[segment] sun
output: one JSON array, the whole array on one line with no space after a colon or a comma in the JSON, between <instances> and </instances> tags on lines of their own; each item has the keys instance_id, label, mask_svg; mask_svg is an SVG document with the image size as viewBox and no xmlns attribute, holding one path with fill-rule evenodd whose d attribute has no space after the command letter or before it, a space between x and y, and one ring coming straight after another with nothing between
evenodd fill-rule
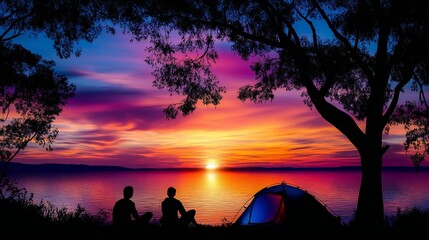
<instances>
[{"instance_id":1,"label":"sun","mask_svg":"<svg viewBox=\"0 0 429 240\"><path fill-rule=\"evenodd\" d=\"M217 168L217 165L213 163L208 164L206 165L206 169L211 170L212 170Z\"/></svg>"}]
</instances>

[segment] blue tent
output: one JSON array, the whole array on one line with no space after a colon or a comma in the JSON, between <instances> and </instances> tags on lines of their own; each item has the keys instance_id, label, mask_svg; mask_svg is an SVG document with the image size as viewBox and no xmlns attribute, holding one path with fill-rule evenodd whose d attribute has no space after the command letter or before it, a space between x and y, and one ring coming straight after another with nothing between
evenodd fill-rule
<instances>
[{"instance_id":1,"label":"blue tent","mask_svg":"<svg viewBox=\"0 0 429 240\"><path fill-rule=\"evenodd\" d=\"M291 229L306 229L310 228L327 229L334 227L341 227L343 224L340 218L336 216L320 201L314 196L305 190L282 182L281 184L272 185L264 188L258 192L250 199L248 206L244 206L238 213L242 212L239 218L232 224L239 226L282 226Z\"/></svg>"}]
</instances>

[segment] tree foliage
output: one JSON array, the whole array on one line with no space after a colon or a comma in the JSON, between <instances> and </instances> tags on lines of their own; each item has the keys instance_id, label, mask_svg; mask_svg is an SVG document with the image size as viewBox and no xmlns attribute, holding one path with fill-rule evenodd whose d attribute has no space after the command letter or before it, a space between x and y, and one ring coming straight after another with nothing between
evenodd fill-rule
<instances>
[{"instance_id":1,"label":"tree foliage","mask_svg":"<svg viewBox=\"0 0 429 240\"><path fill-rule=\"evenodd\" d=\"M103 29L100 23L102 16L100 16L101 8L100 2L87 0L81 1L50 1L36 0L32 1L24 0L5 0L0 2L0 25L3 31L1 38L1 42L11 41L24 34L31 35L35 38L38 34L43 33L54 42L53 46L60 58L69 58L71 54L80 55L79 41L85 40L91 42L101 33Z\"/></svg>"},{"instance_id":2,"label":"tree foliage","mask_svg":"<svg viewBox=\"0 0 429 240\"><path fill-rule=\"evenodd\" d=\"M0 45L0 67L2 82L0 86L1 95L0 102L2 112L0 116L1 127L0 130L0 142L1 160L8 162L12 160L20 150L24 149L29 142L33 140L40 145L44 146L47 150L52 150L51 145L58 134L58 130L52 126L54 119L59 115L67 101L74 94L75 86L68 83L67 78L54 72L54 63L51 61L42 60L41 57L30 52L19 45L10 44Z\"/></svg>"},{"instance_id":3,"label":"tree foliage","mask_svg":"<svg viewBox=\"0 0 429 240\"><path fill-rule=\"evenodd\" d=\"M43 60L41 56L32 53L21 46L11 41L20 36L35 23L35 19L31 17L34 13L28 1L1 1L0 6L0 24L2 32L0 36L0 104L1 108L0 119L0 159L1 175L0 180L4 178L6 164L11 161L20 151L26 148L28 143L32 141L42 146L47 150L52 150L52 145L58 134L58 129L53 126L53 122L61 112L63 107L74 94L75 86L69 83L65 76L55 73L53 61ZM66 49L63 53L67 53L70 49Z\"/></svg>"}]
</instances>

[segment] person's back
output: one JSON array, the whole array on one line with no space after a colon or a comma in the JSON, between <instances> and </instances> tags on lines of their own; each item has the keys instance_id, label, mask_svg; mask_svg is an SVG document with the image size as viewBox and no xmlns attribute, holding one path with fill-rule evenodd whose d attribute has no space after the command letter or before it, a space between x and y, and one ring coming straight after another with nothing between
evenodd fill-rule
<instances>
[{"instance_id":1,"label":"person's back","mask_svg":"<svg viewBox=\"0 0 429 240\"><path fill-rule=\"evenodd\" d=\"M161 205L162 209L162 213L163 215L161 219L161 224L165 227L186 226L191 222L197 225L194 217L196 212L195 210L186 211L183 205L179 200L174 197L176 193L176 189L170 186L167 191L168 197L164 199ZM181 217L177 216L180 212Z\"/></svg>"},{"instance_id":2,"label":"person's back","mask_svg":"<svg viewBox=\"0 0 429 240\"><path fill-rule=\"evenodd\" d=\"M178 224L179 216L178 218L178 213L180 212L182 216L186 212L181 202L178 200L174 198L166 197L162 203L163 224L171 226L176 225Z\"/></svg>"},{"instance_id":3,"label":"person's back","mask_svg":"<svg viewBox=\"0 0 429 240\"><path fill-rule=\"evenodd\" d=\"M112 216L113 223L116 225L127 225L131 223L132 221L132 212L135 207L135 205L130 199L126 199L125 198L118 200L115 204L113 209Z\"/></svg>"},{"instance_id":4,"label":"person's back","mask_svg":"<svg viewBox=\"0 0 429 240\"><path fill-rule=\"evenodd\" d=\"M138 214L135 207L135 203L131 200L130 200L133 195L133 188L130 186L126 186L123 190L123 198L117 201L114 206L113 209L112 214L112 218L114 225L119 226L124 226L129 224L132 222L132 218L133 216L136 220L138 218Z\"/></svg>"},{"instance_id":5,"label":"person's back","mask_svg":"<svg viewBox=\"0 0 429 240\"><path fill-rule=\"evenodd\" d=\"M115 202L112 213L112 220L114 225L120 227L129 226L133 221L133 217L137 221L144 223L148 223L152 216L152 212L147 212L140 217L136 209L135 204L131 199L133 195L133 188L130 186L126 186L123 190L123 198Z\"/></svg>"}]
</instances>

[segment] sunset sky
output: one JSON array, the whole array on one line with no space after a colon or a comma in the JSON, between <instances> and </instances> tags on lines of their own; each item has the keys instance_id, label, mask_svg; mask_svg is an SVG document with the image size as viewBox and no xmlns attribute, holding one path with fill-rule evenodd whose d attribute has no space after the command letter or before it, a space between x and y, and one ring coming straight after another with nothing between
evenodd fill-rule
<instances>
[{"instance_id":1,"label":"sunset sky","mask_svg":"<svg viewBox=\"0 0 429 240\"><path fill-rule=\"evenodd\" d=\"M151 69L144 61L146 55L144 42L129 42L130 36L114 35L102 35L92 43L82 43L82 56L68 59L59 59L54 52L51 41L44 38L30 39L23 37L18 40L27 48L49 60L55 60L57 72L66 75L71 83L77 85L76 96L70 100L54 124L60 132L53 147L54 151L48 152L38 146L32 145L19 154L13 162L32 163L64 163L96 165L112 165L130 167L204 167L211 164L221 167L238 167L253 166L276 167L315 167L360 165L358 152L341 133L319 116L316 110L310 110L303 102L300 96L301 92L277 92L274 101L261 104L237 100L238 87L255 82L253 73L249 69L250 62L245 62L231 52L227 43L218 43L218 48L220 57L214 68L221 83L227 87L227 92L218 107L200 105L194 113L185 117L179 116L173 120L167 120L162 111L168 104L178 102L177 96L170 96L168 92L152 87ZM384 165L412 166L409 156L405 154L402 146L404 134L401 126L392 129L390 135L385 137L385 143L391 146L385 157Z\"/></svg>"}]
</instances>

